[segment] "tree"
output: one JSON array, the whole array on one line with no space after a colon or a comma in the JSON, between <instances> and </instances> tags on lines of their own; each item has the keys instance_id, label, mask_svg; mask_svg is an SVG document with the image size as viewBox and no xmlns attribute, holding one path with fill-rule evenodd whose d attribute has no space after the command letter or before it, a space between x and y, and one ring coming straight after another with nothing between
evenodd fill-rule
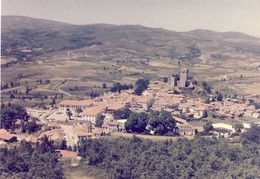
<instances>
[{"instance_id":1,"label":"tree","mask_svg":"<svg viewBox=\"0 0 260 179\"><path fill-rule=\"evenodd\" d=\"M58 178L62 179L65 178L62 169L58 160L58 156L50 147L43 151L40 150L41 145L37 145L33 146L33 144L29 142L21 141L21 143L15 147L2 149L0 151L0 156L1 160L0 164L1 172L1 178ZM50 142L46 145L52 145Z\"/></svg>"},{"instance_id":2,"label":"tree","mask_svg":"<svg viewBox=\"0 0 260 179\"><path fill-rule=\"evenodd\" d=\"M52 102L51 105L57 104L56 103L56 102L55 98L52 98Z\"/></svg>"},{"instance_id":3,"label":"tree","mask_svg":"<svg viewBox=\"0 0 260 179\"><path fill-rule=\"evenodd\" d=\"M28 115L25 108L19 105L11 105L2 109L1 114L1 127L5 128L6 129L13 129L16 121L17 119L26 120L27 120L28 116Z\"/></svg>"},{"instance_id":4,"label":"tree","mask_svg":"<svg viewBox=\"0 0 260 179\"><path fill-rule=\"evenodd\" d=\"M15 96L12 92L9 97L11 99L15 98Z\"/></svg>"},{"instance_id":5,"label":"tree","mask_svg":"<svg viewBox=\"0 0 260 179\"><path fill-rule=\"evenodd\" d=\"M123 84L125 85L121 85L121 83L117 82L115 83L113 83L113 87L109 90L112 92L118 92L116 91L120 92L121 90L125 90L132 89L132 85L131 84L129 85Z\"/></svg>"},{"instance_id":6,"label":"tree","mask_svg":"<svg viewBox=\"0 0 260 179\"><path fill-rule=\"evenodd\" d=\"M135 84L135 88L134 92L135 94L140 96L144 90L145 91L148 87L149 83L149 80L142 79L138 79Z\"/></svg>"},{"instance_id":7,"label":"tree","mask_svg":"<svg viewBox=\"0 0 260 179\"><path fill-rule=\"evenodd\" d=\"M120 138L108 140L103 139L97 140L83 140L79 147L80 156L89 161L89 164L99 169L104 169L108 173L102 173L106 176L98 177L96 178L153 178L151 179L160 178L242 178L259 178L260 173L259 169L260 165L259 145L256 145L240 147L232 145L228 142L222 142L215 138L209 139L201 137L197 137L193 139L180 139L170 142L154 141L141 139L135 136L130 139L124 138Z\"/></svg>"},{"instance_id":8,"label":"tree","mask_svg":"<svg viewBox=\"0 0 260 179\"><path fill-rule=\"evenodd\" d=\"M97 118L95 126L100 128L101 127L102 127L104 120L105 116L102 115L101 117Z\"/></svg>"},{"instance_id":9,"label":"tree","mask_svg":"<svg viewBox=\"0 0 260 179\"><path fill-rule=\"evenodd\" d=\"M251 144L253 143L259 145L260 143L260 126L253 125L248 131L248 132L242 135L242 143L245 144Z\"/></svg>"},{"instance_id":10,"label":"tree","mask_svg":"<svg viewBox=\"0 0 260 179\"><path fill-rule=\"evenodd\" d=\"M82 108L76 108L76 110L75 110L77 114L78 117L79 115L79 114L83 112Z\"/></svg>"},{"instance_id":11,"label":"tree","mask_svg":"<svg viewBox=\"0 0 260 179\"><path fill-rule=\"evenodd\" d=\"M217 99L218 101L222 101L223 99L223 95L220 93L217 94Z\"/></svg>"},{"instance_id":12,"label":"tree","mask_svg":"<svg viewBox=\"0 0 260 179\"><path fill-rule=\"evenodd\" d=\"M26 94L28 94L30 90L30 89L27 85L26 87Z\"/></svg>"},{"instance_id":13,"label":"tree","mask_svg":"<svg viewBox=\"0 0 260 179\"><path fill-rule=\"evenodd\" d=\"M1 101L1 108L4 108L5 106L6 105L2 102L4 101Z\"/></svg>"},{"instance_id":14,"label":"tree","mask_svg":"<svg viewBox=\"0 0 260 179\"><path fill-rule=\"evenodd\" d=\"M135 84L135 86L142 86L146 89L147 89L149 84L149 80L145 79L138 79Z\"/></svg>"},{"instance_id":15,"label":"tree","mask_svg":"<svg viewBox=\"0 0 260 179\"><path fill-rule=\"evenodd\" d=\"M212 123L207 122L203 127L205 133L207 133L207 134L215 128L213 127Z\"/></svg>"},{"instance_id":16,"label":"tree","mask_svg":"<svg viewBox=\"0 0 260 179\"><path fill-rule=\"evenodd\" d=\"M60 150L66 150L67 148L67 144L66 140L62 140L62 141L59 147Z\"/></svg>"},{"instance_id":17,"label":"tree","mask_svg":"<svg viewBox=\"0 0 260 179\"><path fill-rule=\"evenodd\" d=\"M163 77L163 82L166 83L168 82L168 77Z\"/></svg>"},{"instance_id":18,"label":"tree","mask_svg":"<svg viewBox=\"0 0 260 179\"><path fill-rule=\"evenodd\" d=\"M211 93L211 87L204 81L203 80L202 85L203 89L208 93Z\"/></svg>"},{"instance_id":19,"label":"tree","mask_svg":"<svg viewBox=\"0 0 260 179\"><path fill-rule=\"evenodd\" d=\"M132 111L130 109L126 108L122 109L121 109L114 111L113 116L115 119L126 119L131 115Z\"/></svg>"},{"instance_id":20,"label":"tree","mask_svg":"<svg viewBox=\"0 0 260 179\"><path fill-rule=\"evenodd\" d=\"M154 134L159 135L174 135L174 129L176 125L176 123L172 116L170 112L165 111L161 110L163 111L152 111L150 114L150 119L149 123L150 127L150 130L154 131Z\"/></svg>"},{"instance_id":21,"label":"tree","mask_svg":"<svg viewBox=\"0 0 260 179\"><path fill-rule=\"evenodd\" d=\"M235 124L235 126L234 127L236 132L241 132L241 129L243 129L243 125L241 124Z\"/></svg>"},{"instance_id":22,"label":"tree","mask_svg":"<svg viewBox=\"0 0 260 179\"><path fill-rule=\"evenodd\" d=\"M135 112L131 114L127 120L125 124L125 129L126 127L127 132L142 133L146 131L146 127L149 119L147 114L145 112L137 113L135 113Z\"/></svg>"},{"instance_id":23,"label":"tree","mask_svg":"<svg viewBox=\"0 0 260 179\"><path fill-rule=\"evenodd\" d=\"M145 91L145 88L142 86L138 86L140 87L136 87L134 91L134 94L139 96L142 95L143 91Z\"/></svg>"},{"instance_id":24,"label":"tree","mask_svg":"<svg viewBox=\"0 0 260 179\"><path fill-rule=\"evenodd\" d=\"M96 97L100 96L100 92L99 94L97 91L92 90L89 94L86 95L88 95L92 98L96 98Z\"/></svg>"},{"instance_id":25,"label":"tree","mask_svg":"<svg viewBox=\"0 0 260 179\"><path fill-rule=\"evenodd\" d=\"M116 92L116 91L120 92L122 89L122 85L118 82L114 83L113 82L113 86L110 91L112 92Z\"/></svg>"},{"instance_id":26,"label":"tree","mask_svg":"<svg viewBox=\"0 0 260 179\"><path fill-rule=\"evenodd\" d=\"M37 124L34 119L33 121L31 121L26 124L26 128L29 133L33 133L39 130L40 128L39 124L38 126Z\"/></svg>"},{"instance_id":27,"label":"tree","mask_svg":"<svg viewBox=\"0 0 260 179\"><path fill-rule=\"evenodd\" d=\"M70 121L71 119L72 114L73 115L71 111L68 109L67 109L66 113L69 119Z\"/></svg>"}]
</instances>

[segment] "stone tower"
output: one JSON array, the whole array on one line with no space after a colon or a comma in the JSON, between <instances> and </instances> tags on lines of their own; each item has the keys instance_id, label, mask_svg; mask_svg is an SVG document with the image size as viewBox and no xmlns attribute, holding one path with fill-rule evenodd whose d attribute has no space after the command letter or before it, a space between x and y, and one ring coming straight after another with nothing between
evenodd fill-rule
<instances>
[{"instance_id":1,"label":"stone tower","mask_svg":"<svg viewBox=\"0 0 260 179\"><path fill-rule=\"evenodd\" d=\"M176 87L177 85L177 78L175 77L169 76L168 79L168 84L173 87Z\"/></svg>"},{"instance_id":2,"label":"stone tower","mask_svg":"<svg viewBox=\"0 0 260 179\"><path fill-rule=\"evenodd\" d=\"M188 75L189 70L187 69L182 69L180 73L180 81L179 86L182 87L187 87Z\"/></svg>"}]
</instances>

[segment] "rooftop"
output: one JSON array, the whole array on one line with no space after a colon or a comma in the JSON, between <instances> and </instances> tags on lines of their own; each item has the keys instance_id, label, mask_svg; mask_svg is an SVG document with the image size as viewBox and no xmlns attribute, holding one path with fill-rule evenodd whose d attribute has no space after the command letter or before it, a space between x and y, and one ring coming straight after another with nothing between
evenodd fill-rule
<instances>
[{"instance_id":1,"label":"rooftop","mask_svg":"<svg viewBox=\"0 0 260 179\"><path fill-rule=\"evenodd\" d=\"M16 136L9 134L11 133L0 133L0 139L9 140L13 138L14 137Z\"/></svg>"},{"instance_id":2,"label":"rooftop","mask_svg":"<svg viewBox=\"0 0 260 179\"><path fill-rule=\"evenodd\" d=\"M77 153L73 151L63 150L55 150L55 151L60 153L61 155L61 157L66 158L72 158L77 156Z\"/></svg>"},{"instance_id":3,"label":"rooftop","mask_svg":"<svg viewBox=\"0 0 260 179\"><path fill-rule=\"evenodd\" d=\"M102 111L105 107L101 105L100 106L96 106L86 109L83 113L83 115L93 115L94 116L102 112Z\"/></svg>"},{"instance_id":4,"label":"rooftop","mask_svg":"<svg viewBox=\"0 0 260 179\"><path fill-rule=\"evenodd\" d=\"M63 101L58 104L63 105L68 105L83 106L88 106L93 104L93 100L83 100L79 101L75 100L65 100Z\"/></svg>"}]
</instances>

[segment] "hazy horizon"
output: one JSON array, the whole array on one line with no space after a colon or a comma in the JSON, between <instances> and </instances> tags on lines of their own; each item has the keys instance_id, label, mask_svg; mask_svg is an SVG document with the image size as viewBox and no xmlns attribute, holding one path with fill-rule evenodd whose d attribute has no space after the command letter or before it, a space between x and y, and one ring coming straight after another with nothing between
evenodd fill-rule
<instances>
[{"instance_id":1,"label":"hazy horizon","mask_svg":"<svg viewBox=\"0 0 260 179\"><path fill-rule=\"evenodd\" d=\"M102 23L106 24L125 25L140 25L148 27L159 28L181 32L199 29L205 29L222 32L241 32L253 36L260 37L260 1L258 0L243 1L231 0L173 0L138 0L112 0L108 1L100 0L77 0L75 4L75 0L40 0L36 1L32 0L23 0L22 2L18 0L2 0L1 15L24 16L40 19L43 19L79 25L97 24Z\"/></svg>"}]
</instances>

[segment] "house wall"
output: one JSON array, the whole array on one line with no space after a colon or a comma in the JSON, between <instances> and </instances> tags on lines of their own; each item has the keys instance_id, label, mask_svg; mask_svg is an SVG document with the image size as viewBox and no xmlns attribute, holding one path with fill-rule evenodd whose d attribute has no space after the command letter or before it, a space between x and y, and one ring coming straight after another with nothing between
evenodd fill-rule
<instances>
[{"instance_id":1,"label":"house wall","mask_svg":"<svg viewBox=\"0 0 260 179\"><path fill-rule=\"evenodd\" d=\"M194 114L194 118L196 119L200 119L204 117L205 117L206 113L206 111L202 110L200 111L195 111Z\"/></svg>"},{"instance_id":2,"label":"house wall","mask_svg":"<svg viewBox=\"0 0 260 179\"><path fill-rule=\"evenodd\" d=\"M96 124L96 120L100 118L102 114L101 112L96 115L85 115L83 116L83 120L88 121L89 121L93 124Z\"/></svg>"},{"instance_id":3,"label":"house wall","mask_svg":"<svg viewBox=\"0 0 260 179\"><path fill-rule=\"evenodd\" d=\"M195 129L189 126L177 126L176 128L176 132L181 136L190 136L195 135L196 131Z\"/></svg>"},{"instance_id":4,"label":"house wall","mask_svg":"<svg viewBox=\"0 0 260 179\"><path fill-rule=\"evenodd\" d=\"M78 105L67 105L59 104L59 109L62 110L68 110L66 109L74 110L78 108L82 108L80 109L85 110L87 108L93 106L91 105L82 105L84 106Z\"/></svg>"},{"instance_id":5,"label":"house wall","mask_svg":"<svg viewBox=\"0 0 260 179\"><path fill-rule=\"evenodd\" d=\"M229 130L234 131L234 127L233 129L232 125L230 125L222 123L216 123L211 125L215 128L223 128Z\"/></svg>"}]
</instances>

